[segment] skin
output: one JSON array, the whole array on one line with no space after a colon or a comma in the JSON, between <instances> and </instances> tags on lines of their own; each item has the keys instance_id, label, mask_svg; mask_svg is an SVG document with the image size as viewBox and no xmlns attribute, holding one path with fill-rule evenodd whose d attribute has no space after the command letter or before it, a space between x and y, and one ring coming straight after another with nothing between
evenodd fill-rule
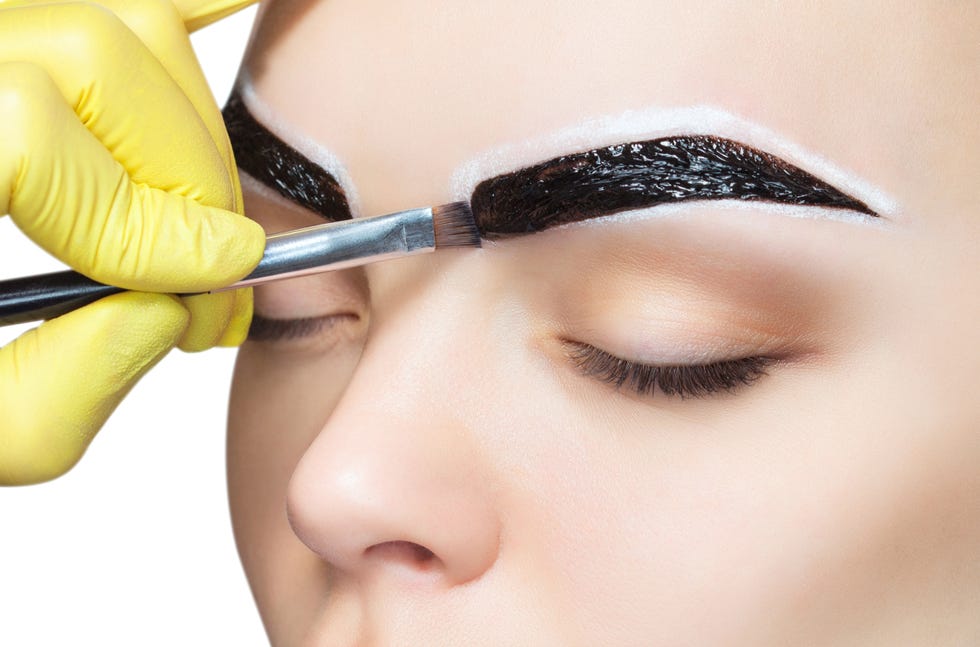
<instances>
[{"instance_id":1,"label":"skin","mask_svg":"<svg viewBox=\"0 0 980 647\"><path fill-rule=\"evenodd\" d=\"M663 5L647 1L614 3L500 1L475 5L336 0L266 6L246 63L259 97L290 128L327 147L346 164L365 216L449 201L453 169L489 148L533 138L591 117L647 107L717 106L765 126L880 188L898 205L882 227L816 218L787 218L790 207L688 203L665 216L600 222L489 242L480 251L448 251L257 288L256 313L273 318L332 316L315 334L296 339L246 343L239 355L230 407L228 483L239 552L270 638L275 645L971 645L980 641L980 407L976 394L980 300L980 232L977 7L971 3L900 9L893 3ZM635 361L677 363L765 354L781 357L765 377L734 392L690 400L618 390L584 375L570 360L561 340L582 341ZM246 184L246 212L271 231L316 223L318 217Z\"/></svg>"}]
</instances>

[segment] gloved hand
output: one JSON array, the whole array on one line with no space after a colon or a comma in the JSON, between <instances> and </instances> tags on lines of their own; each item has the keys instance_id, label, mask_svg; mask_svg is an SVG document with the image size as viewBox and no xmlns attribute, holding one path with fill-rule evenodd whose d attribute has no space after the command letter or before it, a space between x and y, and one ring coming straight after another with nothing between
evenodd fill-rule
<instances>
[{"instance_id":1,"label":"gloved hand","mask_svg":"<svg viewBox=\"0 0 980 647\"><path fill-rule=\"evenodd\" d=\"M242 217L242 199L231 149L219 112L190 45L187 32L250 4L252 0L130 0L49 3L23 0L0 1L0 216L8 213L23 232L44 249L92 279L133 290L104 299L41 325L0 350L0 484L23 484L53 479L76 463L99 428L137 380L175 345L189 351L242 343L251 315L250 290L179 298L164 293L199 292L232 283L249 272L261 258L265 238L259 225Z\"/></svg>"}]
</instances>

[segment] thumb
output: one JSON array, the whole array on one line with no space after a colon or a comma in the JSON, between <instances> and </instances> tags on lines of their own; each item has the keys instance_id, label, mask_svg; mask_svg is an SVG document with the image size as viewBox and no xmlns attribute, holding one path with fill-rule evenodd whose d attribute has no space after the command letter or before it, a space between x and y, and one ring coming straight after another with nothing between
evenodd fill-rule
<instances>
[{"instance_id":1,"label":"thumb","mask_svg":"<svg viewBox=\"0 0 980 647\"><path fill-rule=\"evenodd\" d=\"M80 458L96 433L133 385L177 343L186 328L189 315L176 298L164 295L128 292L105 298L81 309L47 322L0 349L0 410L3 414L0 424L0 485L28 484L50 480L68 471Z\"/></svg>"},{"instance_id":2,"label":"thumb","mask_svg":"<svg viewBox=\"0 0 980 647\"><path fill-rule=\"evenodd\" d=\"M173 0L175 6L183 19L188 32L193 32L236 12L256 2L256 0Z\"/></svg>"}]
</instances>

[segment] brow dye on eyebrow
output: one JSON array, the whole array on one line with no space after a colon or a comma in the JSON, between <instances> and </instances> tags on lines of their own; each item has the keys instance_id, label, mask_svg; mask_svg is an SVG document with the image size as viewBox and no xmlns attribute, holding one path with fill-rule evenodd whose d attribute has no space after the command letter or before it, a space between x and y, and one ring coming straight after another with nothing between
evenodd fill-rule
<instances>
[{"instance_id":1,"label":"brow dye on eyebrow","mask_svg":"<svg viewBox=\"0 0 980 647\"><path fill-rule=\"evenodd\" d=\"M847 209L873 216L878 215L866 205L780 158L732 140L710 136L674 136L640 142L620 144L564 156L481 182L472 192L471 205L481 232L485 234L521 234L628 210L690 200L739 199Z\"/></svg>"},{"instance_id":2,"label":"brow dye on eyebrow","mask_svg":"<svg viewBox=\"0 0 980 647\"><path fill-rule=\"evenodd\" d=\"M236 91L231 95L222 112L238 166L252 177L276 191L283 197L320 215L329 221L347 220L352 218L351 210L345 194L337 179L320 166L280 139L256 120L246 108L240 94Z\"/></svg>"}]
</instances>

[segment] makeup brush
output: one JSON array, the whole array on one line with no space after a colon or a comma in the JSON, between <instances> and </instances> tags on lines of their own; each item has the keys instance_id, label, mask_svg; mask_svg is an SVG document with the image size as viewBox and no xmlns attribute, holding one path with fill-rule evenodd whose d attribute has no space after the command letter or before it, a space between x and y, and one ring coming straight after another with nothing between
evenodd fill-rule
<instances>
[{"instance_id":1,"label":"makeup brush","mask_svg":"<svg viewBox=\"0 0 980 647\"><path fill-rule=\"evenodd\" d=\"M232 285L210 291L217 292L288 278L346 268L452 247L480 247L480 236L469 203L455 202L444 205L410 210L375 217L335 222L269 235L262 259L252 273ZM120 292L125 289L100 283L74 271L64 271L0 281L0 326L52 318L76 309L103 297Z\"/></svg>"}]
</instances>

